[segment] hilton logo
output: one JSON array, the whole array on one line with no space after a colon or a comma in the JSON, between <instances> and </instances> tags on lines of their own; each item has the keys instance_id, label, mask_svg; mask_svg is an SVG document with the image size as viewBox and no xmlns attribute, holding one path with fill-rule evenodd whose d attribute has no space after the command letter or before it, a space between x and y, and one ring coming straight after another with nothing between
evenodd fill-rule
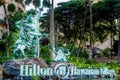
<instances>
[{"instance_id":1,"label":"hilton logo","mask_svg":"<svg viewBox=\"0 0 120 80\"><path fill-rule=\"evenodd\" d=\"M40 66L35 64L31 65L21 65L20 68L20 75L23 76L47 76L50 75L48 76L53 75L52 72L53 72L52 68L40 68Z\"/></svg>"},{"instance_id":2,"label":"hilton logo","mask_svg":"<svg viewBox=\"0 0 120 80\"><path fill-rule=\"evenodd\" d=\"M61 64L57 64L54 69L52 68L40 68L40 65L32 64L34 65L21 65L20 68L20 75L23 76L56 76L62 79L74 76L84 76L82 75L87 76L92 76L90 75L99 76L104 76L106 75L111 77L115 76L115 70L110 70L107 68L103 68L97 69L89 68L83 69L85 68L77 68L73 66L69 66L63 63L59 63Z\"/></svg>"}]
</instances>

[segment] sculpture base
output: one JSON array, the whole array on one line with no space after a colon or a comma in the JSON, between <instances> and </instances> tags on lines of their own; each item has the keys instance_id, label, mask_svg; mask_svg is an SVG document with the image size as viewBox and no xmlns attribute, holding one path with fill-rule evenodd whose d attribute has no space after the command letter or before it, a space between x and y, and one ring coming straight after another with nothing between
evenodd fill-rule
<instances>
[{"instance_id":1,"label":"sculpture base","mask_svg":"<svg viewBox=\"0 0 120 80\"><path fill-rule=\"evenodd\" d=\"M20 65L32 65L33 64L40 65L41 68L48 68L48 66L45 61L39 58L31 58L33 59L23 60L8 60L2 64L3 71L4 73L4 77L7 78L11 79L11 80L15 79L13 80L17 80L17 78L21 78L20 73ZM31 76L25 76L27 77L23 77L22 76L23 80L31 80L30 77Z\"/></svg>"}]
</instances>

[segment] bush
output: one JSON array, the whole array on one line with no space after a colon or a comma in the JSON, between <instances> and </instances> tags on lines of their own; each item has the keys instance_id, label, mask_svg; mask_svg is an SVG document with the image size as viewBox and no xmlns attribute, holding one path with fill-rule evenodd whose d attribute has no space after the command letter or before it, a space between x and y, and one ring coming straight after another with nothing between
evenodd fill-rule
<instances>
[{"instance_id":1,"label":"bush","mask_svg":"<svg viewBox=\"0 0 120 80\"><path fill-rule=\"evenodd\" d=\"M11 53L9 53L10 57L8 59L7 54L8 53L0 51L0 64L4 63L6 60L10 60L13 59L13 54Z\"/></svg>"},{"instance_id":2,"label":"bush","mask_svg":"<svg viewBox=\"0 0 120 80\"><path fill-rule=\"evenodd\" d=\"M40 49L40 57L44 59L48 65L51 61L51 55L50 57L51 54L50 53L49 46L41 46Z\"/></svg>"},{"instance_id":3,"label":"bush","mask_svg":"<svg viewBox=\"0 0 120 80\"><path fill-rule=\"evenodd\" d=\"M67 44L65 48L68 48L70 50L71 54L71 56L77 57L78 52L78 48L72 46L74 45L70 44L68 46ZM86 50L81 49L79 53L79 56L78 57L82 58L86 58L87 59L89 55L88 56L88 51Z\"/></svg>"},{"instance_id":4,"label":"bush","mask_svg":"<svg viewBox=\"0 0 120 80\"><path fill-rule=\"evenodd\" d=\"M107 57L109 52L110 52L111 49L109 48L104 49L101 53L100 51L101 56L103 56Z\"/></svg>"},{"instance_id":5,"label":"bush","mask_svg":"<svg viewBox=\"0 0 120 80\"><path fill-rule=\"evenodd\" d=\"M108 63L101 63L96 61L83 58L80 58L76 59L76 57L68 57L68 60L69 62L74 64L74 66L84 68L92 67L93 68L99 68L108 67L109 69L113 69L117 72L115 73L120 73L120 69L118 64L114 62Z\"/></svg>"},{"instance_id":6,"label":"bush","mask_svg":"<svg viewBox=\"0 0 120 80\"><path fill-rule=\"evenodd\" d=\"M10 12L14 12L16 7L15 6L14 4L9 4L8 7L8 11Z\"/></svg>"}]
</instances>

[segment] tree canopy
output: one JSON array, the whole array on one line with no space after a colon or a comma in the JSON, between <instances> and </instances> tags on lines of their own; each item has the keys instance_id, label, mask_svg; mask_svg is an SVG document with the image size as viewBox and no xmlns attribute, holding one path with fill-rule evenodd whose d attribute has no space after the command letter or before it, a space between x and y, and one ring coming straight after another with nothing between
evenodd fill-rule
<instances>
[{"instance_id":1,"label":"tree canopy","mask_svg":"<svg viewBox=\"0 0 120 80\"><path fill-rule=\"evenodd\" d=\"M60 25L63 27L63 31L65 35L65 37L69 38L69 37L73 38L71 37L78 38L81 36L85 36L80 34L80 33L83 27L83 22L85 11L87 12L87 17L85 27L85 32L89 32L89 27L87 26L91 25L89 23L90 14L89 16L89 9L88 7L86 11L85 8L85 2L82 2L78 0L76 1L71 1L63 3L59 3L57 8L55 10L55 21ZM97 40L98 39L102 41L111 33L116 34L117 28L115 25L115 15L119 10L119 6L117 9L116 6L120 4L120 1L118 0L102 0L97 3L93 3L92 7L93 11L93 30L94 38L95 36ZM70 34L74 32L76 34ZM104 36L103 34L104 32Z\"/></svg>"}]
</instances>

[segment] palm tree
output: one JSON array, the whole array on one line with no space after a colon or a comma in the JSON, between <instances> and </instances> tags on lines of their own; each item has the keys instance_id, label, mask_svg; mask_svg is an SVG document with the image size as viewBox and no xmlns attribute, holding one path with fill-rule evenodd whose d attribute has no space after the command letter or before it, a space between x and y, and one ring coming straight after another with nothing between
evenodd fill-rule
<instances>
[{"instance_id":1,"label":"palm tree","mask_svg":"<svg viewBox=\"0 0 120 80\"><path fill-rule=\"evenodd\" d=\"M8 15L5 3L5 0L2 0L1 2L4 9L5 14L5 18L7 29L7 35L8 37L10 33L9 28L8 17L7 13Z\"/></svg>"},{"instance_id":2,"label":"palm tree","mask_svg":"<svg viewBox=\"0 0 120 80\"><path fill-rule=\"evenodd\" d=\"M50 11L50 43L53 47L55 50L55 37L54 34L55 36L54 31L54 8L53 3L54 5L54 0L51 0ZM51 53L51 58L54 59L55 57L55 55L52 51Z\"/></svg>"},{"instance_id":3,"label":"palm tree","mask_svg":"<svg viewBox=\"0 0 120 80\"><path fill-rule=\"evenodd\" d=\"M118 57L117 61L120 66L120 13L117 13L117 17L115 18L117 18L117 22L119 31L119 35L118 48Z\"/></svg>"},{"instance_id":4,"label":"palm tree","mask_svg":"<svg viewBox=\"0 0 120 80\"><path fill-rule=\"evenodd\" d=\"M54 3L54 0L43 0L43 4L44 6L49 8L50 12L49 16L50 14L50 44L53 48L54 50L55 48L55 38L54 34L55 36L54 31L54 5L53 7ZM52 59L55 58L55 54L51 51L51 57Z\"/></svg>"}]
</instances>

